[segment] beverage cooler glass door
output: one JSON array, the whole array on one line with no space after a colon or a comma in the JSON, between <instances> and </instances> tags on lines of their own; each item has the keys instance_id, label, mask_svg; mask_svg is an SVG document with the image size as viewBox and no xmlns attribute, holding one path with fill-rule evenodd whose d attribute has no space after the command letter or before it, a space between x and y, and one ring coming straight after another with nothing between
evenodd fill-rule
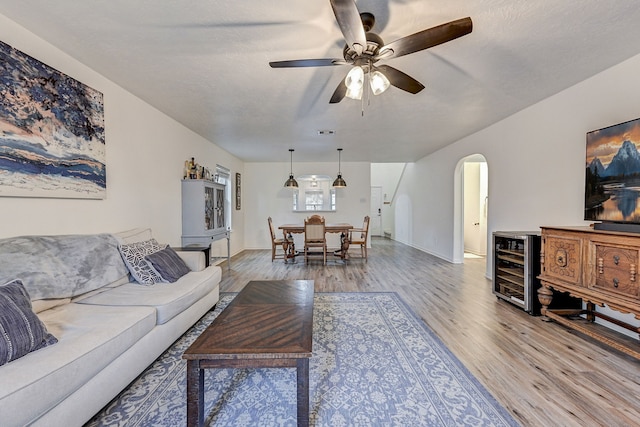
<instances>
[{"instance_id":1,"label":"beverage cooler glass door","mask_svg":"<svg viewBox=\"0 0 640 427\"><path fill-rule=\"evenodd\" d=\"M498 297L520 307L527 312L534 314L536 307L536 293L539 282L536 278L539 273L535 267L539 264L540 236L535 234L524 234L504 232L495 232L493 235L494 257L493 292Z\"/></svg>"}]
</instances>

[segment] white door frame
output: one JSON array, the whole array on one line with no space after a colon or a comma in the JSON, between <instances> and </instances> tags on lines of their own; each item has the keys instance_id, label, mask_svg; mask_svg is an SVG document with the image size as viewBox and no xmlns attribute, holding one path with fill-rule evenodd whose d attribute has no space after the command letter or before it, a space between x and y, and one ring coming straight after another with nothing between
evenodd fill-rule
<instances>
[{"instance_id":1,"label":"white door frame","mask_svg":"<svg viewBox=\"0 0 640 427\"><path fill-rule=\"evenodd\" d=\"M370 209L370 215L369 234L373 236L383 236L382 215L382 186L371 186Z\"/></svg>"},{"instance_id":2,"label":"white door frame","mask_svg":"<svg viewBox=\"0 0 640 427\"><path fill-rule=\"evenodd\" d=\"M464 179L463 175L464 171L464 163L467 161L482 161L486 162L486 158L481 154L474 154L465 157L459 160L456 166L454 174L454 194L453 249L453 263L463 263L464 259ZM491 242L487 235L487 246ZM487 219L489 213L487 204ZM490 259L488 255L485 259ZM487 255L491 253L487 251ZM487 181L487 186L489 185Z\"/></svg>"}]
</instances>

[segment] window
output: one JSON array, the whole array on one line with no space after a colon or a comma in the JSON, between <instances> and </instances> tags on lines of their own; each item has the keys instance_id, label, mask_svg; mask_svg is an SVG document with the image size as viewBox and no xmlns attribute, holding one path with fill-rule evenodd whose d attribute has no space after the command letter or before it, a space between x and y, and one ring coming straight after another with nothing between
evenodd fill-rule
<instances>
[{"instance_id":1,"label":"window","mask_svg":"<svg viewBox=\"0 0 640 427\"><path fill-rule=\"evenodd\" d=\"M231 187L230 170L225 167L217 164L214 177L214 181L225 186L224 195L224 212L223 214L226 219L226 225L230 230L232 225L231 222L231 205L232 207L231 198Z\"/></svg>"},{"instance_id":2,"label":"window","mask_svg":"<svg viewBox=\"0 0 640 427\"><path fill-rule=\"evenodd\" d=\"M305 190L305 210L310 211L315 211L323 209L323 197L324 195L322 190Z\"/></svg>"},{"instance_id":3,"label":"window","mask_svg":"<svg viewBox=\"0 0 640 427\"><path fill-rule=\"evenodd\" d=\"M333 180L330 176L322 175L302 175L295 178L300 186L296 189L292 190L293 200L293 212L318 211L323 211L325 212L336 211L336 191L331 186Z\"/></svg>"}]
</instances>

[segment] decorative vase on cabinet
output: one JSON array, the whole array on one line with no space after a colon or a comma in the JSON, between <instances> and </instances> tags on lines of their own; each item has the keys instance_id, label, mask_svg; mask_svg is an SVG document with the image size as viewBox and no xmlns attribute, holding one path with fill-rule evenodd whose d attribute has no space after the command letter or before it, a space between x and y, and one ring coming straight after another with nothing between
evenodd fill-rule
<instances>
[{"instance_id":1,"label":"decorative vase on cabinet","mask_svg":"<svg viewBox=\"0 0 640 427\"><path fill-rule=\"evenodd\" d=\"M207 246L213 241L228 237L228 231L225 208L225 186L208 180L186 179L182 181L182 246L196 245Z\"/></svg>"}]
</instances>

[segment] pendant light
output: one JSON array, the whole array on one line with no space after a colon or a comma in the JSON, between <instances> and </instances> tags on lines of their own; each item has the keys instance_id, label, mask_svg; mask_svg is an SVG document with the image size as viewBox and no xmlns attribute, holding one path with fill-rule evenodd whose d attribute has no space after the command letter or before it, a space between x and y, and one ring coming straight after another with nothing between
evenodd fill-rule
<instances>
[{"instance_id":1,"label":"pendant light","mask_svg":"<svg viewBox=\"0 0 640 427\"><path fill-rule=\"evenodd\" d=\"M339 169L337 177L334 181L332 185L335 188L343 188L347 186L346 182L345 181L342 177L340 169L341 169L341 154L342 148L338 148L339 158Z\"/></svg>"},{"instance_id":2,"label":"pendant light","mask_svg":"<svg viewBox=\"0 0 640 427\"><path fill-rule=\"evenodd\" d=\"M298 188L298 184L296 180L294 178L292 171L292 156L294 149L289 149L291 161L290 159L290 166L291 166L289 178L285 183L284 186L286 188Z\"/></svg>"}]
</instances>

